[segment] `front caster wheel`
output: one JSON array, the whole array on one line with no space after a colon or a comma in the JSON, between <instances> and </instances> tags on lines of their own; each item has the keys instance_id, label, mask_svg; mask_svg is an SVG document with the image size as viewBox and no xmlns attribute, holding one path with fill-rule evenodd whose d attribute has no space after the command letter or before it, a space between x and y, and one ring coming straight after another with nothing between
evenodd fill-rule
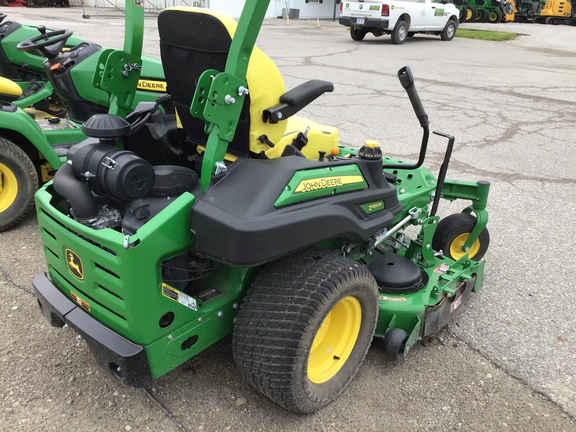
<instances>
[{"instance_id":1,"label":"front caster wheel","mask_svg":"<svg viewBox=\"0 0 576 432\"><path fill-rule=\"evenodd\" d=\"M272 263L264 268L247 293L238 314L234 331L233 348L235 361L245 379L258 390L279 405L295 413L311 413L321 408L336 398L347 386L356 374L369 348L376 326L378 310L378 296L377 285L371 274L362 266L333 252L320 249L310 249Z\"/></svg>"},{"instance_id":2,"label":"front caster wheel","mask_svg":"<svg viewBox=\"0 0 576 432\"><path fill-rule=\"evenodd\" d=\"M461 258L466 253L468 253L469 258L478 261L484 256L488 249L490 241L489 233L487 228L483 229L478 238L472 245L468 251L464 251L462 247L469 237L476 223L476 218L470 214L462 213L453 214L445 218L440 221L434 235L432 244L435 251L442 250L444 255L454 260Z\"/></svg>"},{"instance_id":3,"label":"front caster wheel","mask_svg":"<svg viewBox=\"0 0 576 432\"><path fill-rule=\"evenodd\" d=\"M407 332L400 328L394 328L389 330L386 334L384 338L384 349L386 356L392 360L399 360L404 358L405 349L408 338Z\"/></svg>"}]
</instances>

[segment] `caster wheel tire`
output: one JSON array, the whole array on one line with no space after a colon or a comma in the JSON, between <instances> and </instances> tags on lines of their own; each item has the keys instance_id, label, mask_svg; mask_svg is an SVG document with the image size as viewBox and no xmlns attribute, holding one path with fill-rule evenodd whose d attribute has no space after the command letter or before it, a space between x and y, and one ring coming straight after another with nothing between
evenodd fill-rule
<instances>
[{"instance_id":1,"label":"caster wheel tire","mask_svg":"<svg viewBox=\"0 0 576 432\"><path fill-rule=\"evenodd\" d=\"M367 353L376 327L378 310L378 288L372 275L362 266L334 252L320 249L310 249L269 264L258 276L247 293L237 316L233 339L233 349L235 361L245 379L255 388L280 406L296 413L310 413L318 410L336 398L347 386L356 374Z\"/></svg>"},{"instance_id":2,"label":"caster wheel tire","mask_svg":"<svg viewBox=\"0 0 576 432\"><path fill-rule=\"evenodd\" d=\"M38 188L38 178L36 170L32 162L26 153L22 149L12 142L4 138L0 138L0 231L4 231L14 227L23 221L28 215L32 209L34 204L34 194Z\"/></svg>"},{"instance_id":3,"label":"caster wheel tire","mask_svg":"<svg viewBox=\"0 0 576 432\"><path fill-rule=\"evenodd\" d=\"M470 235L476 223L476 218L470 214L460 213L448 216L440 221L434 235L432 244L435 251L443 250L444 255L454 260L461 258L466 252L462 250L462 247ZM478 261L484 256L488 249L490 238L488 229L484 228L477 239L472 245L468 253L469 258Z\"/></svg>"},{"instance_id":4,"label":"caster wheel tire","mask_svg":"<svg viewBox=\"0 0 576 432\"><path fill-rule=\"evenodd\" d=\"M404 358L405 348L406 342L408 338L408 335L406 331L400 328L394 328L389 330L386 334L384 338L384 349L386 356L392 360L400 360Z\"/></svg>"}]
</instances>

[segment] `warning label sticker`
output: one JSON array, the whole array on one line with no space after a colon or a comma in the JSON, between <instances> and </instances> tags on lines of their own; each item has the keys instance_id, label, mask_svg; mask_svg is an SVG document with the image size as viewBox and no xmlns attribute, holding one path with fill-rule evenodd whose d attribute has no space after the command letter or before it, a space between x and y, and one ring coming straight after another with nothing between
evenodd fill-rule
<instances>
[{"instance_id":1,"label":"warning label sticker","mask_svg":"<svg viewBox=\"0 0 576 432\"><path fill-rule=\"evenodd\" d=\"M434 270L434 273L440 274L444 274L448 271L450 267L448 264L444 263L443 263Z\"/></svg>"},{"instance_id":2,"label":"warning label sticker","mask_svg":"<svg viewBox=\"0 0 576 432\"><path fill-rule=\"evenodd\" d=\"M174 288L162 282L162 294L166 297L183 305L197 312L197 301L192 297L186 294L181 292Z\"/></svg>"}]
</instances>

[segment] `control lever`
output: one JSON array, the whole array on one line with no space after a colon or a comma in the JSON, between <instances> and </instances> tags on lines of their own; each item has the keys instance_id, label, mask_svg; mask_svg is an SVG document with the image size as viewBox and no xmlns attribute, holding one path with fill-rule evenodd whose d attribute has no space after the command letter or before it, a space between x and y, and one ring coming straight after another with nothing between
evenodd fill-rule
<instances>
[{"instance_id":1,"label":"control lever","mask_svg":"<svg viewBox=\"0 0 576 432\"><path fill-rule=\"evenodd\" d=\"M414 85L414 78L410 68L407 65L398 71L398 77L402 86L403 86L407 93L411 103L416 115L419 120L422 127L429 125L429 120L419 96Z\"/></svg>"},{"instance_id":2,"label":"control lever","mask_svg":"<svg viewBox=\"0 0 576 432\"><path fill-rule=\"evenodd\" d=\"M414 84L414 78L409 67L405 66L398 71L398 77L402 86L403 86L407 93L415 113L423 129L423 133L420 151L418 160L416 164L387 164L383 165L383 169L392 168L397 169L410 170L419 168L424 163L429 137L429 123L430 123Z\"/></svg>"}]
</instances>

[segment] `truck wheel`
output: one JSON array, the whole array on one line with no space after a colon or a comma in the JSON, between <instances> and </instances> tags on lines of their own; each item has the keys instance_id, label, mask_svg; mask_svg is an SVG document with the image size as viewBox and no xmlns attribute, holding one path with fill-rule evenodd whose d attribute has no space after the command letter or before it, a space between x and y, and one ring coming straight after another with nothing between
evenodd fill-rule
<instances>
[{"instance_id":1,"label":"truck wheel","mask_svg":"<svg viewBox=\"0 0 576 432\"><path fill-rule=\"evenodd\" d=\"M350 27L350 34L351 38L355 41L362 41L367 33L368 32L364 29L355 29L352 27Z\"/></svg>"},{"instance_id":2,"label":"truck wheel","mask_svg":"<svg viewBox=\"0 0 576 432\"><path fill-rule=\"evenodd\" d=\"M371 343L377 322L378 300L377 285L371 274L362 266L333 252L320 249L310 249L272 263L265 267L246 294L236 319L233 340L233 349L235 361L245 379L255 388L280 406L296 413L310 413L318 410L336 398L347 386L357 373Z\"/></svg>"},{"instance_id":3,"label":"truck wheel","mask_svg":"<svg viewBox=\"0 0 576 432\"><path fill-rule=\"evenodd\" d=\"M464 4L460 10L459 19L460 23L462 23L466 21L466 19L468 12L468 5Z\"/></svg>"},{"instance_id":4,"label":"truck wheel","mask_svg":"<svg viewBox=\"0 0 576 432\"><path fill-rule=\"evenodd\" d=\"M476 218L470 214L462 213L453 214L441 220L436 229L433 239L432 245L435 251L443 250L444 255L454 260L461 258L466 252L462 250L462 245L466 242L476 223ZM488 249L490 238L488 229L484 228L477 239L473 244L468 252L469 258L478 261L483 257Z\"/></svg>"},{"instance_id":5,"label":"truck wheel","mask_svg":"<svg viewBox=\"0 0 576 432\"><path fill-rule=\"evenodd\" d=\"M489 18L489 22L494 23L500 23L502 19L503 15L501 11L499 10L494 10L490 12Z\"/></svg>"},{"instance_id":6,"label":"truck wheel","mask_svg":"<svg viewBox=\"0 0 576 432\"><path fill-rule=\"evenodd\" d=\"M449 20L440 35L442 40L445 41L450 41L454 38L457 28L455 21L451 20Z\"/></svg>"},{"instance_id":7,"label":"truck wheel","mask_svg":"<svg viewBox=\"0 0 576 432\"><path fill-rule=\"evenodd\" d=\"M38 186L38 178L36 170L32 162L24 151L11 141L0 137L0 231L5 231L19 224L28 215L32 208L34 203L33 198Z\"/></svg>"},{"instance_id":8,"label":"truck wheel","mask_svg":"<svg viewBox=\"0 0 576 432\"><path fill-rule=\"evenodd\" d=\"M393 43L399 45L404 43L407 38L408 34L408 28L406 22L399 20L393 30L391 34L391 38Z\"/></svg>"}]
</instances>

